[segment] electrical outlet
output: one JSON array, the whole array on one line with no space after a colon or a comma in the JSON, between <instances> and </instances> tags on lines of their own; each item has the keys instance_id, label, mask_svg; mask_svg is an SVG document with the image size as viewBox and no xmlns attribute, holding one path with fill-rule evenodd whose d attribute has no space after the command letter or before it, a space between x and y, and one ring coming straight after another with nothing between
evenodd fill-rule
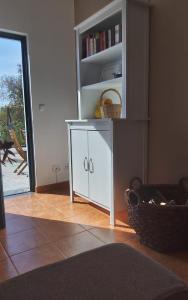
<instances>
[{"instance_id":1,"label":"electrical outlet","mask_svg":"<svg viewBox=\"0 0 188 300\"><path fill-rule=\"evenodd\" d=\"M64 167L65 170L68 170L69 168L69 164L67 163Z\"/></svg>"},{"instance_id":2,"label":"electrical outlet","mask_svg":"<svg viewBox=\"0 0 188 300\"><path fill-rule=\"evenodd\" d=\"M52 172L57 173L59 173L61 171L61 167L58 165L52 165Z\"/></svg>"}]
</instances>

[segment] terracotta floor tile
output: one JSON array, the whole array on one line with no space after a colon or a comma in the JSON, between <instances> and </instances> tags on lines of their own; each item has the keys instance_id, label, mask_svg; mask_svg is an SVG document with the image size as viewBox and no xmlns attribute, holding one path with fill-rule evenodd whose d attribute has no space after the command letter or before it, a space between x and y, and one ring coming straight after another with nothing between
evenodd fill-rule
<instances>
[{"instance_id":1,"label":"terracotta floor tile","mask_svg":"<svg viewBox=\"0 0 188 300\"><path fill-rule=\"evenodd\" d=\"M68 257L87 251L101 246L105 244L93 235L86 231L81 233L80 233L70 237L67 237L55 243L57 246L63 253L66 257Z\"/></svg>"},{"instance_id":2,"label":"terracotta floor tile","mask_svg":"<svg viewBox=\"0 0 188 300\"><path fill-rule=\"evenodd\" d=\"M16 203L16 207L21 210L24 209L28 209L33 210L37 209L39 210L43 208L44 206L39 200L35 199L36 200L28 199L30 200L23 201L23 200L21 201Z\"/></svg>"},{"instance_id":3,"label":"terracotta floor tile","mask_svg":"<svg viewBox=\"0 0 188 300\"><path fill-rule=\"evenodd\" d=\"M1 244L0 242L0 262L6 259L7 257L7 255L2 245Z\"/></svg>"},{"instance_id":4,"label":"terracotta floor tile","mask_svg":"<svg viewBox=\"0 0 188 300\"><path fill-rule=\"evenodd\" d=\"M15 208L16 204L15 206L15 199L12 199L8 200L7 198L7 201L5 196L4 201L4 205L6 210L7 210L12 207Z\"/></svg>"},{"instance_id":5,"label":"terracotta floor tile","mask_svg":"<svg viewBox=\"0 0 188 300\"><path fill-rule=\"evenodd\" d=\"M23 216L18 216L12 219L7 220L6 225L6 229L0 231L0 239L4 238L8 235L10 235L19 232L29 229L31 229L34 225L32 218L27 217Z\"/></svg>"},{"instance_id":6,"label":"terracotta floor tile","mask_svg":"<svg viewBox=\"0 0 188 300\"><path fill-rule=\"evenodd\" d=\"M7 259L0 262L0 282L2 282L18 275L18 274L15 268L9 259L7 257Z\"/></svg>"},{"instance_id":7,"label":"terracotta floor tile","mask_svg":"<svg viewBox=\"0 0 188 300\"><path fill-rule=\"evenodd\" d=\"M33 213L33 217L36 218L51 220L53 220L62 221L64 218L63 214L61 212L56 209L52 207L51 207L47 209L45 208L41 209L41 210L37 212L39 213Z\"/></svg>"},{"instance_id":8,"label":"terracotta floor tile","mask_svg":"<svg viewBox=\"0 0 188 300\"><path fill-rule=\"evenodd\" d=\"M11 215L19 214L20 210L20 209L17 208L17 206L12 204L11 206L6 207L6 204L5 207L6 213L13 214Z\"/></svg>"},{"instance_id":9,"label":"terracotta floor tile","mask_svg":"<svg viewBox=\"0 0 188 300\"><path fill-rule=\"evenodd\" d=\"M10 220L14 219L19 215L15 213L15 211L12 212L14 213L10 213L6 212L5 214L6 222L8 222Z\"/></svg>"},{"instance_id":10,"label":"terracotta floor tile","mask_svg":"<svg viewBox=\"0 0 188 300\"><path fill-rule=\"evenodd\" d=\"M36 195L37 197L37 193L27 192L29 193L25 193L9 196L5 197L5 200L8 202L10 202L13 201L11 202L16 203L17 199L19 201L23 199L29 199L33 198L33 195Z\"/></svg>"},{"instance_id":11,"label":"terracotta floor tile","mask_svg":"<svg viewBox=\"0 0 188 300\"><path fill-rule=\"evenodd\" d=\"M84 213L82 214L76 215L72 217L66 219L67 222L70 222L82 225L82 226L88 230L89 229L96 226L103 227L109 227L109 216L106 214L96 209L93 211L84 211Z\"/></svg>"},{"instance_id":12,"label":"terracotta floor tile","mask_svg":"<svg viewBox=\"0 0 188 300\"><path fill-rule=\"evenodd\" d=\"M135 237L135 233L116 230L111 229L97 228L93 228L89 230L89 231L102 241L106 243L122 242L126 242L131 239L134 239Z\"/></svg>"},{"instance_id":13,"label":"terracotta floor tile","mask_svg":"<svg viewBox=\"0 0 188 300\"><path fill-rule=\"evenodd\" d=\"M91 213L96 213L96 209L90 205L85 203L68 203L70 204L62 205L55 205L55 208L62 213L63 218L65 219L77 216L78 215L83 215L88 213L93 214Z\"/></svg>"},{"instance_id":14,"label":"terracotta floor tile","mask_svg":"<svg viewBox=\"0 0 188 300\"><path fill-rule=\"evenodd\" d=\"M55 204L60 205L65 205L70 203L70 201L69 197L67 197L60 195L52 195L40 194L40 198L39 199L40 203L43 203L41 204L48 206L46 207L50 206L54 207Z\"/></svg>"},{"instance_id":15,"label":"terracotta floor tile","mask_svg":"<svg viewBox=\"0 0 188 300\"><path fill-rule=\"evenodd\" d=\"M64 217L63 217L62 213L54 208L50 207L49 209L43 208L34 208L32 209L28 208L22 209L21 215L29 217L34 219L32 220L35 221L35 219L41 219L58 220L62 221Z\"/></svg>"},{"instance_id":16,"label":"terracotta floor tile","mask_svg":"<svg viewBox=\"0 0 188 300\"><path fill-rule=\"evenodd\" d=\"M11 257L11 258L17 269L19 273L24 273L42 266L56 262L61 260L65 258L64 257L61 251L56 247L52 245L45 245L38 248L33 249L29 251L18 254Z\"/></svg>"},{"instance_id":17,"label":"terracotta floor tile","mask_svg":"<svg viewBox=\"0 0 188 300\"><path fill-rule=\"evenodd\" d=\"M64 221L57 221L41 219L39 220L38 221L36 227L46 236L49 242L56 241L63 237L68 236L70 236L81 232L85 230L83 227L77 224L71 223Z\"/></svg>"},{"instance_id":18,"label":"terracotta floor tile","mask_svg":"<svg viewBox=\"0 0 188 300\"><path fill-rule=\"evenodd\" d=\"M62 259L63 255L70 256L99 246L103 243L116 242L123 242L133 247L147 256L152 258L176 273L188 283L188 253L166 255L156 252L151 249L140 244L139 239L132 229L126 224L127 220L127 216L125 212L117 214L117 222L115 227L109 224L109 215L89 204L83 199L76 196L74 204L70 203L70 197L59 192L54 194L43 194L31 193L10 198L5 201L7 226L6 230L0 231L0 240L2 241L7 239L8 243L6 246L10 253L14 253L18 251L26 251L12 256L10 256L18 267L20 272L25 272L34 268ZM5 251L0 246L0 280L4 280L17 274L13 265L7 256ZM43 239L40 235L45 236L48 244L43 245ZM41 234L35 234L37 229ZM27 250L31 247L37 247L33 249ZM27 237L25 232L30 232ZM54 245L57 244L59 248Z\"/></svg>"},{"instance_id":19,"label":"terracotta floor tile","mask_svg":"<svg viewBox=\"0 0 188 300\"><path fill-rule=\"evenodd\" d=\"M10 235L9 235L2 240L2 243L4 247L9 255L9 256L23 252L40 246L48 242L44 235L41 234L38 230L34 229L30 229L25 231Z\"/></svg>"}]
</instances>

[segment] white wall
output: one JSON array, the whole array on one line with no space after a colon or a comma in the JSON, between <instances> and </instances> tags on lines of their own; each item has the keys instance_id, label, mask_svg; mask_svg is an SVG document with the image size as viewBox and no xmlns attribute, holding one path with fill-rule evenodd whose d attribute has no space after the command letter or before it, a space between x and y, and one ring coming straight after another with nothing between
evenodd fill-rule
<instances>
[{"instance_id":1,"label":"white wall","mask_svg":"<svg viewBox=\"0 0 188 300\"><path fill-rule=\"evenodd\" d=\"M9 30L23 33L28 35L30 60L33 116L35 157L36 161L36 176L37 186L49 184L55 182L55 176L52 172L52 164L59 164L62 170L58 177L58 181L64 181L68 179L68 174L64 167L67 163L67 137L65 119L75 118L77 116L76 99L75 61L74 48L74 35L73 31L74 21L74 0L13 0L0 0L0 29ZM44 112L39 112L38 105L43 102L45 106Z\"/></svg>"}]
</instances>

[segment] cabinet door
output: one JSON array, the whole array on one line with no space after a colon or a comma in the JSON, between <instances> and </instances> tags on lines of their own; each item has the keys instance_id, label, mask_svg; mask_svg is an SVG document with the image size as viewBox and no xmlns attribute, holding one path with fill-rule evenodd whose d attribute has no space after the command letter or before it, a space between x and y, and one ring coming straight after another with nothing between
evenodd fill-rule
<instances>
[{"instance_id":1,"label":"cabinet door","mask_svg":"<svg viewBox=\"0 0 188 300\"><path fill-rule=\"evenodd\" d=\"M81 130L71 130L71 134L72 154L72 166L73 184L73 188L74 192L76 192L84 196L88 197L88 148L87 135L87 131Z\"/></svg>"},{"instance_id":2,"label":"cabinet door","mask_svg":"<svg viewBox=\"0 0 188 300\"><path fill-rule=\"evenodd\" d=\"M111 172L112 168L111 153L111 133L108 131L88 131L89 160L89 198L105 207L110 208L111 184Z\"/></svg>"}]
</instances>

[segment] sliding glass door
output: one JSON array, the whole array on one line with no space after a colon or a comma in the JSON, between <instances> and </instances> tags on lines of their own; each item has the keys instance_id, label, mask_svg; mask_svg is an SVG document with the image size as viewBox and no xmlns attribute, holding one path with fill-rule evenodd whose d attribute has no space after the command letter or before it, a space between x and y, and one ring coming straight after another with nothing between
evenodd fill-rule
<instances>
[{"instance_id":1,"label":"sliding glass door","mask_svg":"<svg viewBox=\"0 0 188 300\"><path fill-rule=\"evenodd\" d=\"M3 184L3 195L6 196L26 192L35 191L34 163L33 146L32 121L30 95L30 89L28 65L28 59L26 37L19 35L2 32L0 32L0 139L2 143L9 142L11 143L10 154L11 159L7 158L1 166L1 192ZM3 206L2 202L1 211L3 210ZM1 152L1 159L3 159L2 154Z\"/></svg>"}]
</instances>

